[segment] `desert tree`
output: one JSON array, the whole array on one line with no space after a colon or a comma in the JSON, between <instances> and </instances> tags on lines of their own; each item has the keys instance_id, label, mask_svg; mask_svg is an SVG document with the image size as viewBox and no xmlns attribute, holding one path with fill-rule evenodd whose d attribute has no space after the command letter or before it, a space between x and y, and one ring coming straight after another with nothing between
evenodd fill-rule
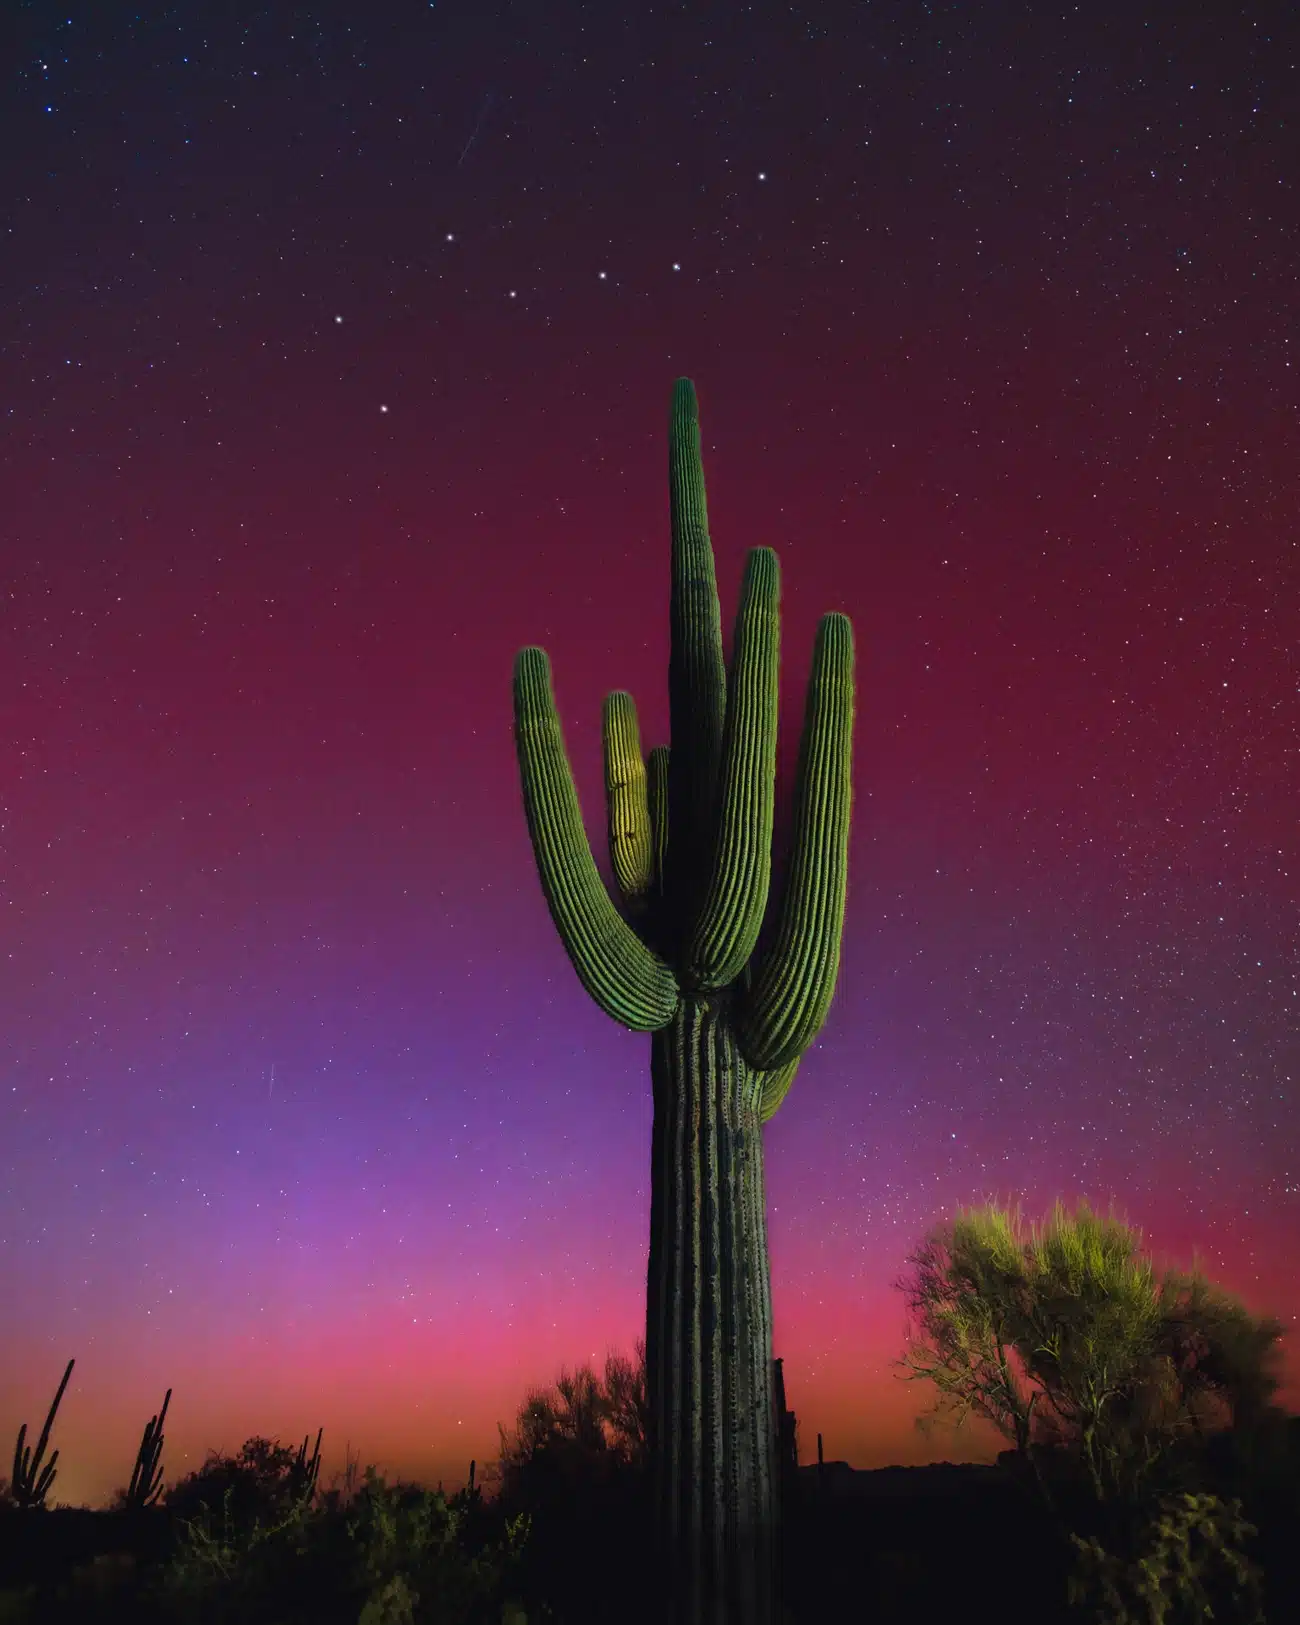
<instances>
[{"instance_id":1,"label":"desert tree","mask_svg":"<svg viewBox=\"0 0 1300 1625\"><path fill-rule=\"evenodd\" d=\"M1017 1209L990 1205L964 1210L934 1229L911 1256L900 1284L907 1304L910 1335L900 1366L903 1376L930 1384L937 1393L928 1419L961 1422L974 1415L991 1424L1040 1475L1043 1459L1073 1463L1095 1502L1134 1501L1150 1486L1168 1480L1171 1469L1214 1430L1242 1424L1266 1408L1278 1385L1279 1321L1257 1316L1198 1271L1161 1271L1143 1251L1141 1233L1113 1214L1102 1216L1083 1203L1071 1213L1059 1202L1043 1223L1028 1224Z\"/></svg>"}]
</instances>

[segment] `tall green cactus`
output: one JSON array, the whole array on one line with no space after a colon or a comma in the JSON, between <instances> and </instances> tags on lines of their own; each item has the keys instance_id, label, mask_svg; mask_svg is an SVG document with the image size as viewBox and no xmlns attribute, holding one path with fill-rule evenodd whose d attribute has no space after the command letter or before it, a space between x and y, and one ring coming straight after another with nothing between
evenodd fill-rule
<instances>
[{"instance_id":1,"label":"tall green cactus","mask_svg":"<svg viewBox=\"0 0 1300 1625\"><path fill-rule=\"evenodd\" d=\"M674 1616L683 1625L766 1625L773 1618L777 1451L761 1130L787 1096L800 1057L823 1024L837 978L845 901L851 790L854 660L852 628L843 615L826 615L817 632L797 774L792 852L769 942L758 947L769 899L778 713L779 572L773 551L755 548L747 559L729 669L725 665L693 384L683 378L674 388L670 426L671 591L669 688L672 747L643 754L632 696L612 693L603 706L603 733L610 855L621 908L610 899L587 841L542 649L524 648L514 664L515 732L526 816L547 904L577 975L600 1007L628 1028L652 1033L652 1208L647 1300L647 1365L657 1519L672 1580Z\"/></svg>"}]
</instances>

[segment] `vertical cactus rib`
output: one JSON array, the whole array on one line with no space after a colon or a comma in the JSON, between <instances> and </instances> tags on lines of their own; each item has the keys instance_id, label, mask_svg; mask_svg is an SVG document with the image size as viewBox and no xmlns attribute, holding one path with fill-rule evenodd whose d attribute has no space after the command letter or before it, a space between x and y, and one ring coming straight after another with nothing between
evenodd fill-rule
<instances>
[{"instance_id":1,"label":"vertical cactus rib","mask_svg":"<svg viewBox=\"0 0 1300 1625\"><path fill-rule=\"evenodd\" d=\"M668 839L668 787L670 754L667 746L657 746L650 753L647 765L647 797L651 827L653 880L655 894L660 897L664 890L667 861Z\"/></svg>"},{"instance_id":2,"label":"vertical cactus rib","mask_svg":"<svg viewBox=\"0 0 1300 1625\"><path fill-rule=\"evenodd\" d=\"M802 1052L782 1067L761 1075L761 1088L759 1106L759 1121L765 1125L774 1116L786 1097L792 1084L802 1058Z\"/></svg>"},{"instance_id":3,"label":"vertical cactus rib","mask_svg":"<svg viewBox=\"0 0 1300 1625\"><path fill-rule=\"evenodd\" d=\"M709 857L726 702L725 670L713 553L709 536L696 395L690 379L678 379L674 387L670 420L669 474L672 559L671 574L669 692L671 733L669 894L676 912L683 917L699 894L699 878Z\"/></svg>"},{"instance_id":4,"label":"vertical cactus rib","mask_svg":"<svg viewBox=\"0 0 1300 1625\"><path fill-rule=\"evenodd\" d=\"M566 951L585 987L602 1010L634 1031L655 1031L670 1020L679 999L672 970L645 946L617 912L598 873L585 832L552 693L549 663L543 650L529 647L517 656L514 679L515 734L527 822L548 907Z\"/></svg>"},{"instance_id":5,"label":"vertical cactus rib","mask_svg":"<svg viewBox=\"0 0 1300 1625\"><path fill-rule=\"evenodd\" d=\"M752 549L747 561L733 647L724 734L716 843L709 886L685 954L686 985L705 990L725 987L741 973L757 941L767 902L770 877L779 694L779 571L775 554L769 548Z\"/></svg>"},{"instance_id":6,"label":"vertical cactus rib","mask_svg":"<svg viewBox=\"0 0 1300 1625\"><path fill-rule=\"evenodd\" d=\"M851 624L843 615L827 615L820 624L814 649L797 778L792 860L775 939L761 961L738 1018L741 1048L752 1066L769 1072L782 1068L812 1041L825 1019L837 977L847 883L847 854L852 790L851 779L854 702L854 654Z\"/></svg>"},{"instance_id":7,"label":"vertical cactus rib","mask_svg":"<svg viewBox=\"0 0 1300 1625\"><path fill-rule=\"evenodd\" d=\"M602 738L610 855L615 881L628 905L640 905L651 887L653 875L653 848L647 794L647 775L642 755L635 702L630 694L616 691L607 695L602 711Z\"/></svg>"}]
</instances>

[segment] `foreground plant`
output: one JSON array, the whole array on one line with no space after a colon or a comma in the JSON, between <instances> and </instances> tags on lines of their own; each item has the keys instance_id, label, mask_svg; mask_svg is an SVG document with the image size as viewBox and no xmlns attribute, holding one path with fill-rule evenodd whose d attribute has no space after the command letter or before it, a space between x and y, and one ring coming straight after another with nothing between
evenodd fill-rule
<instances>
[{"instance_id":1,"label":"foreground plant","mask_svg":"<svg viewBox=\"0 0 1300 1625\"><path fill-rule=\"evenodd\" d=\"M387 1482L369 1468L351 1498L286 1499L271 1518L248 1520L234 1509L234 1487L226 1485L219 1504L200 1503L194 1517L183 1521L176 1548L154 1591L165 1618L191 1625L344 1625L495 1625L504 1615L528 1532L527 1519L509 1520L493 1534L476 1531L470 1509L435 1491Z\"/></svg>"},{"instance_id":2,"label":"foreground plant","mask_svg":"<svg viewBox=\"0 0 1300 1625\"><path fill-rule=\"evenodd\" d=\"M161 1457L164 1441L164 1426L172 1392L170 1387L166 1392L160 1412L151 1417L145 1426L130 1481L126 1491L121 1496L121 1504L124 1509L138 1512L155 1505L162 1492L162 1474Z\"/></svg>"},{"instance_id":3,"label":"foreground plant","mask_svg":"<svg viewBox=\"0 0 1300 1625\"><path fill-rule=\"evenodd\" d=\"M22 1423L17 1438L9 1493L18 1508L28 1510L43 1509L57 1471L58 1449L53 1450L48 1462L44 1462L44 1455L58 1409L76 1362L70 1359L48 1412L44 1426L34 1449L26 1444L27 1425Z\"/></svg>"},{"instance_id":4,"label":"foreground plant","mask_svg":"<svg viewBox=\"0 0 1300 1625\"><path fill-rule=\"evenodd\" d=\"M764 1208L762 1128L785 1099L801 1056L824 1022L837 978L846 888L854 701L854 653L851 625L843 615L826 615L817 632L797 774L790 867L769 943L756 953L769 901L778 711L779 577L775 553L759 547L747 559L729 669L725 666L693 384L683 378L673 389L669 452L671 559L669 699L672 744L643 757L634 700L618 691L603 703L603 740L610 854L621 910L607 893L588 845L542 649L528 647L517 656L514 677L516 743L528 826L549 910L577 975L602 1010L633 1031L650 1032L654 1108L646 1339L651 1459L659 1527L680 1621L766 1625L774 1610L773 1553L777 1503L769 1267Z\"/></svg>"},{"instance_id":5,"label":"foreground plant","mask_svg":"<svg viewBox=\"0 0 1300 1625\"><path fill-rule=\"evenodd\" d=\"M1262 1573L1246 1552L1256 1529L1243 1517L1240 1501L1223 1502L1214 1495L1189 1493L1164 1498L1142 1531L1137 1551L1125 1558L1107 1550L1096 1537L1071 1536L1077 1562L1069 1584L1070 1605L1091 1625L1202 1625L1211 1621L1235 1621L1239 1625L1264 1625Z\"/></svg>"},{"instance_id":6,"label":"foreground plant","mask_svg":"<svg viewBox=\"0 0 1300 1625\"><path fill-rule=\"evenodd\" d=\"M907 1377L926 1381L937 1389L936 1414L960 1422L972 1414L987 1420L1035 1469L1045 1457L1075 1466L1081 1489L1099 1506L1130 1502L1173 1487L1171 1477L1208 1436L1226 1428L1244 1428L1261 1416L1278 1385L1279 1321L1251 1315L1243 1304L1196 1272L1160 1271L1142 1250L1139 1230L1081 1204L1072 1214L1059 1204L1042 1224L1028 1225L1016 1211L990 1206L964 1211L934 1230L909 1261L910 1271L901 1283L910 1313L910 1341L900 1365Z\"/></svg>"}]
</instances>

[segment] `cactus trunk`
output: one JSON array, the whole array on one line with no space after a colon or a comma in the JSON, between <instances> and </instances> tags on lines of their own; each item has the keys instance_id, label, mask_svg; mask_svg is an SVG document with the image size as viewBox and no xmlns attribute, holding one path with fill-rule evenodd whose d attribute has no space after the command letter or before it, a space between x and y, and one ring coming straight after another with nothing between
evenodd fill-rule
<instances>
[{"instance_id":1,"label":"cactus trunk","mask_svg":"<svg viewBox=\"0 0 1300 1625\"><path fill-rule=\"evenodd\" d=\"M772 1615L777 1503L770 1283L765 1222L760 1104L763 1079L741 1056L725 1016L725 997L683 1000L671 1023L651 1041L654 1099L651 1236L647 1302L647 1369L658 1520L675 1619L686 1625L768 1625Z\"/></svg>"}]
</instances>

